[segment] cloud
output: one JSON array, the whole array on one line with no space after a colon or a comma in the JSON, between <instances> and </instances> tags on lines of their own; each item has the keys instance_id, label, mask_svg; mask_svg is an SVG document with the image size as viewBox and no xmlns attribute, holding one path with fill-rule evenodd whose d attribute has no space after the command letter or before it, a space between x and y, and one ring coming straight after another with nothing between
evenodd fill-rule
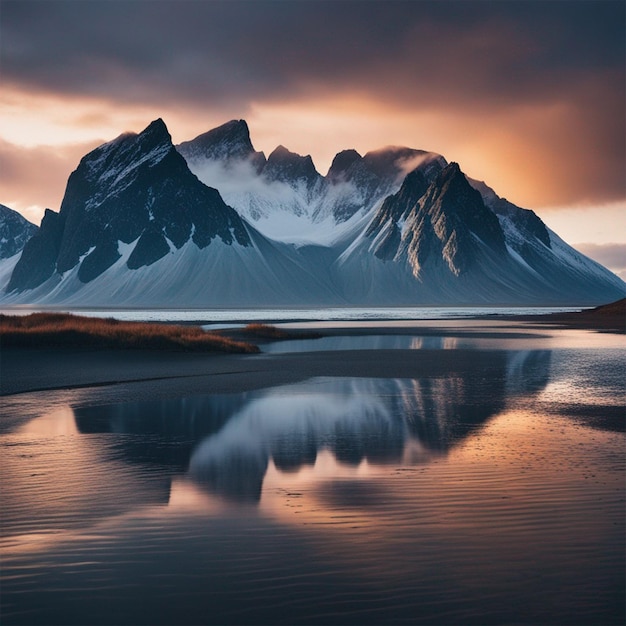
<instances>
[{"instance_id":1,"label":"cloud","mask_svg":"<svg viewBox=\"0 0 626 626\"><path fill-rule=\"evenodd\" d=\"M369 113L351 133L373 141L360 149L369 150L391 142L442 152L449 160L457 160L476 177L487 179L512 200L528 206L623 198L625 154L624 5L621 1L534 2L356 1L285 2L256 0L198 2L144 1L3 0L1 51L3 66L3 89L40 94L53 93L68 102L67 123L87 129L102 122L102 116L91 110L82 115L70 114L72 100L99 102L102 109L133 110L134 120L142 106L150 110L146 125L158 109L173 130L196 123L195 135L227 120L278 109L318 119L324 141L334 142L335 111L319 107L346 98ZM373 140L394 127L394 117L405 120L402 137L390 137L377 144ZM251 126L253 135L273 137L281 133L280 119L273 128ZM294 140L280 142L303 153L313 151ZM424 143L421 137L433 135L432 128L445 138ZM336 145L334 151L352 146Z\"/></svg>"},{"instance_id":2,"label":"cloud","mask_svg":"<svg viewBox=\"0 0 626 626\"><path fill-rule=\"evenodd\" d=\"M5 78L74 93L111 94L130 100L159 94L163 99L208 97L218 100L293 95L310 84L378 89L396 96L420 96L420 102L442 102L442 97L462 93L464 107L476 99L481 106L495 95L499 101L533 101L539 92L553 94L569 91L573 78L605 68L621 71L623 7L619 2L581 2L564 4L515 2L500 3L466 2L264 2L180 2L164 0L158 2L54 1L6 0L3 7L3 54Z\"/></svg>"},{"instance_id":3,"label":"cloud","mask_svg":"<svg viewBox=\"0 0 626 626\"><path fill-rule=\"evenodd\" d=\"M552 209L538 209L536 212L548 227L558 234L565 241L577 248L581 245L586 245L591 242L598 244L626 244L626 200L600 205L560 207Z\"/></svg>"},{"instance_id":4,"label":"cloud","mask_svg":"<svg viewBox=\"0 0 626 626\"><path fill-rule=\"evenodd\" d=\"M39 224L45 208L59 209L69 174L75 169L81 157L99 143L76 144L62 147L50 146L40 146L29 148L15 145L0 139L0 186L3 195L0 202L13 209L21 212L34 223Z\"/></svg>"},{"instance_id":5,"label":"cloud","mask_svg":"<svg viewBox=\"0 0 626 626\"><path fill-rule=\"evenodd\" d=\"M575 246L579 251L600 263L618 275L624 280L626 280L626 244L617 243L609 244L582 243Z\"/></svg>"}]
</instances>

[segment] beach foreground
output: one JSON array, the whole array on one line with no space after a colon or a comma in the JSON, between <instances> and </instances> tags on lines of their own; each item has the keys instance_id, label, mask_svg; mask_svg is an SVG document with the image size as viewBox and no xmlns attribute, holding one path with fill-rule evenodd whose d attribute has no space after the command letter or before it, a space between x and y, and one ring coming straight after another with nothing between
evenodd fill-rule
<instances>
[{"instance_id":1,"label":"beach foreground","mask_svg":"<svg viewBox=\"0 0 626 626\"><path fill-rule=\"evenodd\" d=\"M2 349L0 444L3 452L0 550L3 564L0 613L4 624L451 624L529 623L598 625L623 623L626 519L623 504L625 426L623 369L626 347L625 336L514 320L488 320L322 325L320 338L259 339L260 354L219 354L156 350Z\"/></svg>"},{"instance_id":2,"label":"beach foreground","mask_svg":"<svg viewBox=\"0 0 626 626\"><path fill-rule=\"evenodd\" d=\"M0 395L39 390L144 381L172 379L182 388L193 388L193 378L212 376L210 388L217 392L231 392L302 380L315 375L408 377L424 374L436 367L437 359L416 359L414 354L397 351L384 355L378 349L376 359L350 351L332 350L332 357L310 352L312 342L297 355L254 358L231 354L226 358L226 352L256 352L257 346L300 336L313 342L322 335L330 336L405 335L462 337L468 334L488 340L504 339L508 331L511 337L557 327L624 334L626 330L626 298L617 302L575 313L564 313L539 316L514 316L450 322L381 322L374 324L323 324L323 334L317 324L299 325L287 324L288 330L259 324L210 333L206 349L192 353L163 342L154 349L139 349L123 344L114 347L85 340L71 342L73 347L60 347L60 341L51 341L44 347L37 347L36 342L25 343L27 347L2 344L2 375L0 379ZM227 349L220 347L220 352L213 351L214 338L222 338ZM469 358L457 352L455 358ZM147 328L159 327L151 323Z\"/></svg>"}]
</instances>

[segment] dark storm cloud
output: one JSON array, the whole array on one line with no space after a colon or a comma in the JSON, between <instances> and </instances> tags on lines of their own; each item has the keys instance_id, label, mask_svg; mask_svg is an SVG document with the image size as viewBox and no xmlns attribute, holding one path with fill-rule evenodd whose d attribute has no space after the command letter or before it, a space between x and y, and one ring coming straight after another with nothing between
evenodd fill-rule
<instances>
[{"instance_id":1,"label":"dark storm cloud","mask_svg":"<svg viewBox=\"0 0 626 626\"><path fill-rule=\"evenodd\" d=\"M555 161L562 152L573 165L575 183L607 198L624 195L623 165L625 160L624 7L623 1L459 1L455 2L331 1L117 1L3 0L0 51L5 83L46 92L94 96L127 103L165 103L243 112L253 102L278 102L342 91L364 95L392 107L424 109L475 116L485 122L510 110L557 104L567 105L569 126L555 128L550 138ZM586 151L593 152L595 175L585 176ZM562 163L557 166L566 180L569 165Z\"/></svg>"},{"instance_id":2,"label":"dark storm cloud","mask_svg":"<svg viewBox=\"0 0 626 626\"><path fill-rule=\"evenodd\" d=\"M621 2L383 2L307 2L98 1L4 0L2 11L2 54L4 79L58 90L139 99L161 94L162 98L248 98L289 95L309 81L336 87L348 85L369 90L390 91L389 97L416 97L441 104L442 97L461 95L464 101L536 100L571 90L588 73L623 73L623 7Z\"/></svg>"}]
</instances>

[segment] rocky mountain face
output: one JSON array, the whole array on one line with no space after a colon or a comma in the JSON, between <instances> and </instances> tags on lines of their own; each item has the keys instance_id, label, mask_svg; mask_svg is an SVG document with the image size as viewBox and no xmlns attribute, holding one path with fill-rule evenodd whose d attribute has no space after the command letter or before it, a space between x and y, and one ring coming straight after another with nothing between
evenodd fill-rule
<instances>
[{"instance_id":1,"label":"rocky mountain face","mask_svg":"<svg viewBox=\"0 0 626 626\"><path fill-rule=\"evenodd\" d=\"M524 305L589 305L620 299L626 292L624 281L567 245L532 212L509 203L483 183L466 178L457 163L448 164L440 154L392 146L363 155L348 149L336 155L326 177L318 174L311 159L278 146L267 159L253 148L245 121L233 121L175 148L163 122L157 119L140 134L125 134L87 154L70 177L59 214L47 210L39 230L29 239L15 268L0 266L4 302L153 307L295 306Z\"/></svg>"},{"instance_id":2,"label":"rocky mountain face","mask_svg":"<svg viewBox=\"0 0 626 626\"><path fill-rule=\"evenodd\" d=\"M171 138L162 120L156 120L140 134L125 134L87 154L70 176L59 214L47 210L38 234L27 243L8 285L8 291L34 288L56 274L60 276L76 267L78 279L85 284L101 275L121 258L124 245L129 246L126 264L129 271L150 265L191 240L200 249L207 247L216 237L228 244L250 245L250 237L239 215L224 203L218 192L203 185L189 170L184 160L171 143Z\"/></svg>"},{"instance_id":3,"label":"rocky mountain face","mask_svg":"<svg viewBox=\"0 0 626 626\"><path fill-rule=\"evenodd\" d=\"M284 233L286 224L294 225L288 235L310 231L309 226L325 222L329 224L342 224L356 215L363 215L386 196L398 189L406 173L419 167L430 180L447 162L439 154L393 146L370 152L363 157L355 150L346 150L337 154L326 176L319 175L310 156L301 156L279 145L266 160L262 152L256 152L251 142L248 127L243 120L234 120L177 147L193 172L206 184L219 190L227 202L267 236L280 238Z\"/></svg>"},{"instance_id":4,"label":"rocky mountain face","mask_svg":"<svg viewBox=\"0 0 626 626\"><path fill-rule=\"evenodd\" d=\"M387 198L367 229L366 235L376 241L372 252L382 260L398 260L405 257L417 279L432 266L444 263L455 277L469 270L474 263L478 263L483 247L487 248L496 255L502 256L506 254L504 234L495 214L486 207L479 192L470 185L457 164L452 163L439 172L430 184L422 172L417 170L410 173L397 193Z\"/></svg>"},{"instance_id":5,"label":"rocky mountain face","mask_svg":"<svg viewBox=\"0 0 626 626\"><path fill-rule=\"evenodd\" d=\"M255 151L250 139L249 129L245 120L234 120L200 135L193 140L181 143L177 147L178 152L188 161L192 162L205 160L210 161L219 161L227 166L238 161L245 160L251 162L255 171L260 172L264 168L266 161L264 153Z\"/></svg>"},{"instance_id":6,"label":"rocky mountain face","mask_svg":"<svg viewBox=\"0 0 626 626\"><path fill-rule=\"evenodd\" d=\"M38 227L27 220L19 213L0 203L0 259L10 258L21 251L28 240L38 231Z\"/></svg>"},{"instance_id":7,"label":"rocky mountain face","mask_svg":"<svg viewBox=\"0 0 626 626\"><path fill-rule=\"evenodd\" d=\"M345 221L361 210L363 206L371 208L384 198L398 190L408 172L419 171L429 182L446 164L445 158L435 153L393 146L366 153L363 157L354 150L347 150L337 154L330 168L326 178L330 195L340 196L333 209L333 215L338 222ZM337 189L342 192L337 195Z\"/></svg>"}]
</instances>

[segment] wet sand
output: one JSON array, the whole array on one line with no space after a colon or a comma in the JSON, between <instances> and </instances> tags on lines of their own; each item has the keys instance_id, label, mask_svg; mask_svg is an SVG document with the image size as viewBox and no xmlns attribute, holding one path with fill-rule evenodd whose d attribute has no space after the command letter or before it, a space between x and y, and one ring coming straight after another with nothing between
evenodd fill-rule
<instances>
[{"instance_id":1,"label":"wet sand","mask_svg":"<svg viewBox=\"0 0 626 626\"><path fill-rule=\"evenodd\" d=\"M622 624L624 615L623 378L624 337L510 321L451 320L324 327L324 344L342 349L275 354L227 355L161 351L18 349L2 350L0 379L5 395L0 401L0 436L3 449L3 621L8 624L91 623L144 624L201 623L208 616L216 623L460 624ZM415 335L415 349L343 349L351 345L409 345L413 342L369 341L385 335Z\"/></svg>"},{"instance_id":2,"label":"wet sand","mask_svg":"<svg viewBox=\"0 0 626 626\"><path fill-rule=\"evenodd\" d=\"M151 382L156 394L168 389L172 392L231 393L302 381L315 376L341 376L406 378L442 374L475 358L475 350L375 350L350 350L316 351L285 354L255 354L251 355L155 350L94 350L86 348L3 348L0 354L0 396L36 391L143 382ZM541 335L525 332L519 327L481 322L467 323L456 321L452 323L430 324L408 323L404 325L388 324L347 327L325 327L322 334L327 336L402 335L441 336L503 339ZM262 351L268 340L256 340ZM237 330L226 332L237 339Z\"/></svg>"},{"instance_id":3,"label":"wet sand","mask_svg":"<svg viewBox=\"0 0 626 626\"><path fill-rule=\"evenodd\" d=\"M409 378L443 375L471 363L477 357L474 350L375 350L355 350L267 355L204 355L191 353L128 351L24 350L8 349L2 351L2 374L0 378L0 394L5 395L56 389L70 389L126 383L150 383L155 393L232 393L297 382L320 376L337 376Z\"/></svg>"}]
</instances>

